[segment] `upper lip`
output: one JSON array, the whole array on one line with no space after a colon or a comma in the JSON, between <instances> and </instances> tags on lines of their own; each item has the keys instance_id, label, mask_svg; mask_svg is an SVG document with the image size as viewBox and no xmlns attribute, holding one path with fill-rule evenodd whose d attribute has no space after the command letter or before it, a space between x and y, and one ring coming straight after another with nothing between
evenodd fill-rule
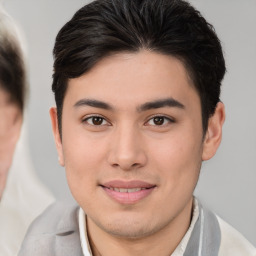
<instances>
[{"instance_id":1,"label":"upper lip","mask_svg":"<svg viewBox=\"0 0 256 256\"><path fill-rule=\"evenodd\" d=\"M102 184L100 185L107 188L128 188L126 189L135 188L151 188L157 186L155 185L144 181L138 180L125 181L121 180L113 180Z\"/></svg>"}]
</instances>

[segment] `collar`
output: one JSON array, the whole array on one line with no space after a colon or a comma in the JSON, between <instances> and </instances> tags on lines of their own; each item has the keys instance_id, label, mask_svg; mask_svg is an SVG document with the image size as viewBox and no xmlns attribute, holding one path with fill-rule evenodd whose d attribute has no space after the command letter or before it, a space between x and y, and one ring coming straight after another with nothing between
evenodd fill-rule
<instances>
[{"instance_id":1,"label":"collar","mask_svg":"<svg viewBox=\"0 0 256 256\"><path fill-rule=\"evenodd\" d=\"M91 248L89 242L87 230L86 217L86 216L82 208L80 207L78 215L79 224L80 238L81 245L83 253L83 256L92 256L92 253Z\"/></svg>"},{"instance_id":2,"label":"collar","mask_svg":"<svg viewBox=\"0 0 256 256\"><path fill-rule=\"evenodd\" d=\"M218 254L220 243L220 230L218 222L216 216L206 209L203 208L196 198L194 198L193 205L193 214L190 226L188 230L183 238L171 256L200 256L202 255L217 256ZM86 216L81 207L79 210L79 226L81 246L83 251L83 256L92 256L91 248L89 243L86 225Z\"/></svg>"},{"instance_id":3,"label":"collar","mask_svg":"<svg viewBox=\"0 0 256 256\"><path fill-rule=\"evenodd\" d=\"M210 256L218 256L220 246L221 238L221 232L218 220L215 214L210 211L202 206L199 201L199 216L196 222L190 238L185 251L184 256L201 256L205 255Z\"/></svg>"},{"instance_id":4,"label":"collar","mask_svg":"<svg viewBox=\"0 0 256 256\"><path fill-rule=\"evenodd\" d=\"M78 221L78 207L72 203L58 203L47 209L46 215L53 217L55 212L55 218L44 218L48 222L44 224L47 228L44 234L44 240L47 244L47 253L42 253L42 255L48 255L48 250L53 251L55 256L67 256L71 255L78 256L82 256L83 254L82 249L80 243L78 227L79 226ZM55 239L50 240L51 244L49 246L49 238L53 232L54 236L55 234ZM51 229L48 229L50 225ZM43 248L43 245L40 246ZM46 248L43 249L46 250Z\"/></svg>"},{"instance_id":5,"label":"collar","mask_svg":"<svg viewBox=\"0 0 256 256\"><path fill-rule=\"evenodd\" d=\"M171 255L172 256L182 256L184 253L191 236L192 232L197 221L199 216L199 208L198 201L195 197L193 201L193 210L191 223L188 230L187 231L185 235L175 250Z\"/></svg>"}]
</instances>

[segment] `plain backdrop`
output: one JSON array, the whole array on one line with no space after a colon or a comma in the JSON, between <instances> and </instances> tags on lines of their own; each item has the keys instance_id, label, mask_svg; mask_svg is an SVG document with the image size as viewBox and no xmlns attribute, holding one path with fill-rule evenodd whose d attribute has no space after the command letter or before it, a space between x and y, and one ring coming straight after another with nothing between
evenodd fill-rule
<instances>
[{"instance_id":1,"label":"plain backdrop","mask_svg":"<svg viewBox=\"0 0 256 256\"><path fill-rule=\"evenodd\" d=\"M190 0L192 4L197 7L209 22L213 24L222 42L225 54L228 71L223 83L221 100L225 103L227 115L223 135L223 140L218 152L214 158L203 164L201 175L195 194L211 209L212 209L246 236L256 246L256 187L255 183L256 177L256 63L256 0ZM53 62L52 53L55 37L60 28L70 19L76 10L89 1L78 0L2 0L3 6L15 19L23 31L27 42L28 65L30 88L27 123L29 128L29 142L33 164L41 180L50 188L57 198L61 199L71 197L65 179L64 169L58 165L57 155L52 135L48 110L54 103L51 87L52 66Z\"/></svg>"}]
</instances>

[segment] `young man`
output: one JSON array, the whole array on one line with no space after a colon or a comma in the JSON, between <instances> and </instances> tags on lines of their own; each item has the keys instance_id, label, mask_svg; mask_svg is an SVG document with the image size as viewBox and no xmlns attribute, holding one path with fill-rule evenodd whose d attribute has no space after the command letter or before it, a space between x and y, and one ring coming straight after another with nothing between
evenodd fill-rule
<instances>
[{"instance_id":1,"label":"young man","mask_svg":"<svg viewBox=\"0 0 256 256\"><path fill-rule=\"evenodd\" d=\"M225 64L220 43L213 29L198 12L185 1L167 0L100 0L87 5L78 11L74 16L60 31L56 39L54 50L55 61L54 65L53 88L57 107L50 110L54 135L60 162L65 168L70 189L79 206L73 206L59 203L52 206L32 225L21 248L20 255L105 255L174 255L192 256L197 255L256 255L256 250L241 235L222 220L202 206L193 194L199 175L202 162L213 157L221 141L222 127L225 117L224 105L219 99L221 82L225 73Z\"/></svg>"}]
</instances>

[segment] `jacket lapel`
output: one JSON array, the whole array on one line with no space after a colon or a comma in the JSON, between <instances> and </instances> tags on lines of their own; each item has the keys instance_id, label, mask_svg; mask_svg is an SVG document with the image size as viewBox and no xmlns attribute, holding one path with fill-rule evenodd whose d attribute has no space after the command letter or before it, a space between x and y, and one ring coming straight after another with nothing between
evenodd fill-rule
<instances>
[{"instance_id":1,"label":"jacket lapel","mask_svg":"<svg viewBox=\"0 0 256 256\"><path fill-rule=\"evenodd\" d=\"M213 213L206 209L199 203L199 217L192 232L191 236L185 251L184 256L217 256L219 251L220 244L221 238L221 233L219 225L217 218Z\"/></svg>"},{"instance_id":2,"label":"jacket lapel","mask_svg":"<svg viewBox=\"0 0 256 256\"><path fill-rule=\"evenodd\" d=\"M63 212L63 216L62 217L59 221L56 234L55 235L55 249L54 247L55 254L53 255L60 256L83 256L82 250L81 247L79 230L78 219L78 207L73 207L71 211L69 210Z\"/></svg>"}]
</instances>

